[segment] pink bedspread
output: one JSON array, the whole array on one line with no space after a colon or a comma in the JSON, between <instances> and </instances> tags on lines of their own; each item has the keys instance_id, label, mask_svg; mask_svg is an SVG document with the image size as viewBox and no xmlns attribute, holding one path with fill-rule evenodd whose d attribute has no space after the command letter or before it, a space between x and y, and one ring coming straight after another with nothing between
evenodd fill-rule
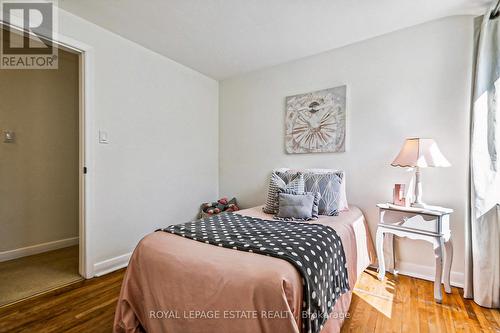
<instances>
[{"instance_id":1,"label":"pink bedspread","mask_svg":"<svg viewBox=\"0 0 500 333\"><path fill-rule=\"evenodd\" d=\"M264 332L275 333L300 332L301 322L300 316L302 299L302 288L301 277L297 270L285 260L216 246L195 241L164 232L155 232L140 241L133 254L126 272L117 306L113 332L157 332L188 333L233 332L250 333ZM335 217L321 216L317 223L328 225L335 229L342 241L347 260L350 286L352 290L359 275L375 258L373 247L363 214L356 206L350 206L350 210ZM348 312L352 294L348 292L339 298L331 315L321 333L339 332L343 321ZM270 215L263 213L260 206L238 212L240 214L266 219L273 219Z\"/></svg>"}]
</instances>

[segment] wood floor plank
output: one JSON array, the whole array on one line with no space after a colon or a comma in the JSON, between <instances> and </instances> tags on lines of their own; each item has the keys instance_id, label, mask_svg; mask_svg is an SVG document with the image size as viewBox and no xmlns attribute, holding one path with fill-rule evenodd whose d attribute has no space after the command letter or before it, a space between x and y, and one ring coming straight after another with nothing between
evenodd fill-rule
<instances>
[{"instance_id":1,"label":"wood floor plank","mask_svg":"<svg viewBox=\"0 0 500 333\"><path fill-rule=\"evenodd\" d=\"M403 315L403 309L405 294L405 289L404 282L400 281L405 279L398 276L397 277L391 276L390 283L386 288L392 295L393 299L391 313L391 318L386 320L390 323L390 332L400 332L401 330Z\"/></svg>"},{"instance_id":2,"label":"wood floor plank","mask_svg":"<svg viewBox=\"0 0 500 333\"><path fill-rule=\"evenodd\" d=\"M402 322L410 322L410 324L402 326L402 332L410 331L419 332L425 331L425 328L427 325L425 318L425 314L420 311L422 307L421 303L419 300L419 292L417 280L411 278L407 278L410 291L409 297L410 308L410 312L405 314L405 318ZM409 321L405 320L405 319L411 317Z\"/></svg>"},{"instance_id":3,"label":"wood floor plank","mask_svg":"<svg viewBox=\"0 0 500 333\"><path fill-rule=\"evenodd\" d=\"M500 327L500 311L493 311L492 313L493 317L495 320L496 326L497 328ZM500 329L499 330L500 332Z\"/></svg>"},{"instance_id":4,"label":"wood floor plank","mask_svg":"<svg viewBox=\"0 0 500 333\"><path fill-rule=\"evenodd\" d=\"M489 317L490 318L492 318L492 314L491 316L488 311L483 311L483 308L473 302L471 302L471 306L477 317L480 324L480 326L485 332L490 333L494 333L498 332L493 325L495 325L494 321L490 321Z\"/></svg>"},{"instance_id":5,"label":"wood floor plank","mask_svg":"<svg viewBox=\"0 0 500 333\"><path fill-rule=\"evenodd\" d=\"M418 295L417 290L415 286L414 280L405 277L400 280L404 287L403 291L401 293L405 298L402 298L403 306L403 310L401 324L401 332L408 332L418 330L420 319L420 314L418 311Z\"/></svg>"},{"instance_id":6,"label":"wood floor plank","mask_svg":"<svg viewBox=\"0 0 500 333\"><path fill-rule=\"evenodd\" d=\"M438 305L433 299L433 282L402 276L395 277L388 273L385 281L378 281L375 271L367 270L362 274L358 283L354 288L353 297L349 311L350 316L345 322L341 332L367 333L406 332L416 333L420 332L433 333L451 332L468 333L482 332L499 333L500 311L483 308L471 301L464 299L460 289L452 288L452 294L444 294L443 303ZM77 283L71 287L68 287L9 306L0 308L0 333L57 333L61 332L76 333L90 333L111 332L117 300L125 270L121 270L105 276Z\"/></svg>"},{"instance_id":7,"label":"wood floor plank","mask_svg":"<svg viewBox=\"0 0 500 333\"><path fill-rule=\"evenodd\" d=\"M469 325L467 325L467 318L465 309L461 300L461 297L457 289L452 289L452 293L450 297L453 301L453 305L452 318L454 328L457 333L470 333Z\"/></svg>"}]
</instances>

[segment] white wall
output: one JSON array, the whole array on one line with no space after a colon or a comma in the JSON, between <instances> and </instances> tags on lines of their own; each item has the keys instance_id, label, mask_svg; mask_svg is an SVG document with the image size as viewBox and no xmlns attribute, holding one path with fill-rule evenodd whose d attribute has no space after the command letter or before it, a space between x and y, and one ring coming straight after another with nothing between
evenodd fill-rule
<instances>
[{"instance_id":1,"label":"white wall","mask_svg":"<svg viewBox=\"0 0 500 333\"><path fill-rule=\"evenodd\" d=\"M452 229L455 248L452 279L459 285L463 276L463 251L467 193L468 137L468 117L472 54L472 17L450 17L403 30L322 54L222 81L220 88L220 195L236 195L241 204L246 207L264 203L270 169L281 167L304 167L337 168L346 170L348 198L351 203L359 206L367 216L373 236L376 229L378 215L375 203L391 201L393 184L407 181L410 174L403 169L393 168L389 164L398 152L405 138L415 136L435 138L453 166L447 169L428 169L423 171L424 199L430 203L455 208L452 218ZM284 150L284 105L286 96L337 86L348 85L348 149L346 153L287 155ZM417 241L400 240L399 247L400 268L415 274L428 275L433 271L433 254L430 244Z\"/></svg>"},{"instance_id":2,"label":"white wall","mask_svg":"<svg viewBox=\"0 0 500 333\"><path fill-rule=\"evenodd\" d=\"M201 202L212 200L218 195L218 82L108 31L64 11L59 10L59 30L60 34L91 46L94 59L92 94L94 98L92 109L91 149L94 153L94 164L89 166L89 177L93 190L90 204L93 209L87 220L89 255L89 266L97 273L123 265L140 239L157 228L188 220L195 216ZM108 131L110 144L98 144L98 129Z\"/></svg>"}]
</instances>

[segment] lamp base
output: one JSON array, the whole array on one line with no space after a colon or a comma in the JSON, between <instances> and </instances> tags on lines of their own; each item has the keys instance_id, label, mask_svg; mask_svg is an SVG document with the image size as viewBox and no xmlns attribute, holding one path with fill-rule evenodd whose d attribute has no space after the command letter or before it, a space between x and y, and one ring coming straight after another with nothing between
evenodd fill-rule
<instances>
[{"instance_id":1,"label":"lamp base","mask_svg":"<svg viewBox=\"0 0 500 333\"><path fill-rule=\"evenodd\" d=\"M426 209L427 205L423 202L422 197L422 193L423 193L422 189L422 185L420 172L420 168L416 166L415 171L415 196L414 200L416 200L410 205L415 208Z\"/></svg>"},{"instance_id":2,"label":"lamp base","mask_svg":"<svg viewBox=\"0 0 500 333\"><path fill-rule=\"evenodd\" d=\"M417 202L413 203L412 202L411 207L417 208L421 208L425 209L429 207L430 206L424 203L415 203Z\"/></svg>"}]
</instances>

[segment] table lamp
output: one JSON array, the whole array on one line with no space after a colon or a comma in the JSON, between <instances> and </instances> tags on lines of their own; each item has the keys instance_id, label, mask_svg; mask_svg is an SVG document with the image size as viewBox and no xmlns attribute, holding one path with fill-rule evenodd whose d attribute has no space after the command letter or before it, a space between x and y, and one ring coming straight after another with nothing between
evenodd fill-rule
<instances>
[{"instance_id":1,"label":"table lamp","mask_svg":"<svg viewBox=\"0 0 500 333\"><path fill-rule=\"evenodd\" d=\"M435 167L447 167L451 166L448 160L442 154L437 144L433 139L423 138L410 138L405 141L399 153L391 164L392 166L407 167L415 168L415 201L410 205L417 208L426 208L427 206L422 200L422 185L421 181L420 168Z\"/></svg>"}]
</instances>

